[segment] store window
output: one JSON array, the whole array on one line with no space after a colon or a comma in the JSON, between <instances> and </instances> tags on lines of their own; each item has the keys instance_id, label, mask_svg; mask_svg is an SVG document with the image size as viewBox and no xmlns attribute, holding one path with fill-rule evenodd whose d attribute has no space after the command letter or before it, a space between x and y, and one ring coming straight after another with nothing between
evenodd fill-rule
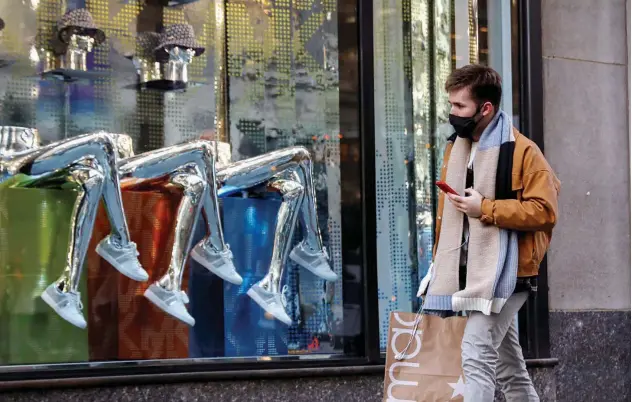
<instances>
[{"instance_id":1,"label":"store window","mask_svg":"<svg viewBox=\"0 0 632 402\"><path fill-rule=\"evenodd\" d=\"M335 0L282 1L192 0L153 1L85 0L0 1L0 133L2 137L0 205L0 371L11 372L16 366L144 360L239 358L243 360L334 359L362 354L362 276L360 171L357 99L357 60L355 8L340 10ZM347 31L339 51L339 29ZM111 134L80 137L100 130ZM208 141L208 148L195 145L200 140ZM339 60L348 61L341 72Z\"/></svg>"},{"instance_id":2,"label":"store window","mask_svg":"<svg viewBox=\"0 0 632 402\"><path fill-rule=\"evenodd\" d=\"M511 1L490 2L483 0L408 0L396 1L374 0L374 33L375 139L378 288L380 332L380 348L384 352L388 336L389 315L391 311L416 311L419 301L416 295L420 279L425 275L431 263L437 194L434 182L438 179L447 138L454 132L448 121L450 106L444 88L445 81L453 69L474 63L487 64L499 71L504 81L504 110L512 111L511 28Z\"/></svg>"}]
</instances>

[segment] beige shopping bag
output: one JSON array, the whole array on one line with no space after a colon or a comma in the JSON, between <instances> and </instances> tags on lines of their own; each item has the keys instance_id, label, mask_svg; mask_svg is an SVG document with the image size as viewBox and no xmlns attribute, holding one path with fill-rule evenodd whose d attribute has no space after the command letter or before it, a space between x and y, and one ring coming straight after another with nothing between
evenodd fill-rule
<instances>
[{"instance_id":1,"label":"beige shopping bag","mask_svg":"<svg viewBox=\"0 0 632 402\"><path fill-rule=\"evenodd\" d=\"M461 362L461 345L467 318L462 316L443 318L431 315L400 312L391 312L390 319L384 385L384 402L430 402L463 401L464 385Z\"/></svg>"}]
</instances>

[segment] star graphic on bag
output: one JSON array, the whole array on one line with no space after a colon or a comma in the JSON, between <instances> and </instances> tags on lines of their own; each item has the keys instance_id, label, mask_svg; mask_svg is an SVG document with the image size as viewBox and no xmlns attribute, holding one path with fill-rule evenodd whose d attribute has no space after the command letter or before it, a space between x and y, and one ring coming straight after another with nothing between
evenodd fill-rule
<instances>
[{"instance_id":1,"label":"star graphic on bag","mask_svg":"<svg viewBox=\"0 0 632 402\"><path fill-rule=\"evenodd\" d=\"M458 382L454 383L448 383L449 386L453 389L453 393L451 399L453 399L458 396L464 396L465 394L465 384L461 375L458 379Z\"/></svg>"}]
</instances>

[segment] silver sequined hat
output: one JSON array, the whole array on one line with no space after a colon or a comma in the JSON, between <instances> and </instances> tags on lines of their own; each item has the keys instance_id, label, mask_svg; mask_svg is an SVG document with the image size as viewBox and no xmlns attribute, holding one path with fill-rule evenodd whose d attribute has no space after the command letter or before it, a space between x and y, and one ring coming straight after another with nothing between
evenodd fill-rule
<instances>
[{"instance_id":1,"label":"silver sequined hat","mask_svg":"<svg viewBox=\"0 0 632 402\"><path fill-rule=\"evenodd\" d=\"M188 24L174 24L166 27L160 37L159 43L155 50L157 54L166 48L175 47L186 48L194 50L196 56L201 55L206 50L195 39L194 31L192 26Z\"/></svg>"},{"instance_id":2,"label":"silver sequined hat","mask_svg":"<svg viewBox=\"0 0 632 402\"><path fill-rule=\"evenodd\" d=\"M154 59L154 52L160 41L160 34L153 32L147 31L145 32L138 32L136 39L136 48L135 55L140 58L147 59Z\"/></svg>"},{"instance_id":3,"label":"silver sequined hat","mask_svg":"<svg viewBox=\"0 0 632 402\"><path fill-rule=\"evenodd\" d=\"M106 37L105 33L97 27L93 20L92 16L88 10L84 8L78 8L65 13L58 22L59 38L63 43L68 43L72 35L76 34L89 36L95 39L95 44L98 45L105 41Z\"/></svg>"}]
</instances>

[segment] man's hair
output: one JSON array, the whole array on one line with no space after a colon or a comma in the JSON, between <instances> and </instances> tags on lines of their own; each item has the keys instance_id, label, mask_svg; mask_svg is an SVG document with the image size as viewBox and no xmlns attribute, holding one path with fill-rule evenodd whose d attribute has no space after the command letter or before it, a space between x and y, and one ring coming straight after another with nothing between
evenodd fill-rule
<instances>
[{"instance_id":1,"label":"man's hair","mask_svg":"<svg viewBox=\"0 0 632 402\"><path fill-rule=\"evenodd\" d=\"M445 87L446 92L449 92L465 88L469 88L473 100L479 102L490 102L496 109L499 107L502 95L502 80L500 76L496 71L489 67L481 65L469 65L453 70L446 82Z\"/></svg>"}]
</instances>

